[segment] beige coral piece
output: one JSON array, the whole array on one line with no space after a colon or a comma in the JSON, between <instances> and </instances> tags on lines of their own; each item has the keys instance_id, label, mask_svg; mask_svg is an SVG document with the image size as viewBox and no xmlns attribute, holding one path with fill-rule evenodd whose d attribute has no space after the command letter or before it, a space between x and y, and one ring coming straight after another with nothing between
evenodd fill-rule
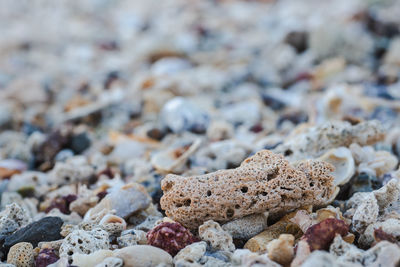
<instances>
[{"instance_id":1,"label":"beige coral piece","mask_svg":"<svg viewBox=\"0 0 400 267\"><path fill-rule=\"evenodd\" d=\"M267 211L271 214L282 214L305 205L312 205L317 206L326 204L335 193L334 179L331 174L333 167L328 163L312 160L300 162L296 167L291 165L282 155L278 155L267 150L263 150L248 158L236 169L222 170L205 175L186 177L168 174L161 183L164 194L161 200L161 206L166 212L167 216L189 228L194 229L207 220L213 220L219 222L225 222L248 215Z\"/></svg>"},{"instance_id":2,"label":"beige coral piece","mask_svg":"<svg viewBox=\"0 0 400 267\"><path fill-rule=\"evenodd\" d=\"M291 136L289 136L285 142L274 149L275 154L276 153L287 155L287 159L292 162L306 158L313 158L321 156L327 151L334 148L342 147L347 147L354 143L362 145L370 145L375 143L384 139L385 135L383 128L379 121L371 120L352 125L350 123L341 121L328 122L314 127L310 127L300 133L293 131Z\"/></svg>"},{"instance_id":3,"label":"beige coral piece","mask_svg":"<svg viewBox=\"0 0 400 267\"><path fill-rule=\"evenodd\" d=\"M209 242L212 248L216 250L228 251L233 252L235 249L235 245L234 247L232 236L227 232L223 230L221 226L217 223L211 220L209 220L200 226L198 232L199 230L199 235L202 240Z\"/></svg>"},{"instance_id":4,"label":"beige coral piece","mask_svg":"<svg viewBox=\"0 0 400 267\"><path fill-rule=\"evenodd\" d=\"M7 256L7 263L15 265L17 267L28 267L33 266L34 260L33 252L33 248L32 244L25 242L20 242L22 243L18 243L11 247L9 252Z\"/></svg>"}]
</instances>

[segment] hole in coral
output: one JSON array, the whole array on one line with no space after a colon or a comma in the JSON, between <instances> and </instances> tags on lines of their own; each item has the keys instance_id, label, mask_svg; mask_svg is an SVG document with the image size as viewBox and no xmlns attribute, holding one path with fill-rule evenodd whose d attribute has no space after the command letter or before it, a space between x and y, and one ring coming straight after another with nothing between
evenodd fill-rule
<instances>
[{"instance_id":1,"label":"hole in coral","mask_svg":"<svg viewBox=\"0 0 400 267\"><path fill-rule=\"evenodd\" d=\"M293 151L289 149L284 152L284 156L289 156L293 154Z\"/></svg>"},{"instance_id":2,"label":"hole in coral","mask_svg":"<svg viewBox=\"0 0 400 267\"><path fill-rule=\"evenodd\" d=\"M269 194L266 192L261 192L262 197L263 196L267 196Z\"/></svg>"},{"instance_id":3,"label":"hole in coral","mask_svg":"<svg viewBox=\"0 0 400 267\"><path fill-rule=\"evenodd\" d=\"M178 208L182 207L182 204L181 203L177 203L176 206Z\"/></svg>"},{"instance_id":4,"label":"hole in coral","mask_svg":"<svg viewBox=\"0 0 400 267\"><path fill-rule=\"evenodd\" d=\"M68 176L66 176L65 178L64 176L64 180L68 182L72 179Z\"/></svg>"},{"instance_id":5,"label":"hole in coral","mask_svg":"<svg viewBox=\"0 0 400 267\"><path fill-rule=\"evenodd\" d=\"M191 199L186 199L184 202L185 207L186 206L190 206L191 202Z\"/></svg>"},{"instance_id":6,"label":"hole in coral","mask_svg":"<svg viewBox=\"0 0 400 267\"><path fill-rule=\"evenodd\" d=\"M211 196L211 194L212 194L210 190L207 191L207 196Z\"/></svg>"},{"instance_id":7,"label":"hole in coral","mask_svg":"<svg viewBox=\"0 0 400 267\"><path fill-rule=\"evenodd\" d=\"M293 191L293 189L291 188L283 187L279 187L283 190L289 191Z\"/></svg>"},{"instance_id":8,"label":"hole in coral","mask_svg":"<svg viewBox=\"0 0 400 267\"><path fill-rule=\"evenodd\" d=\"M217 157L214 153L210 153L207 155L210 159L215 160Z\"/></svg>"},{"instance_id":9,"label":"hole in coral","mask_svg":"<svg viewBox=\"0 0 400 267\"><path fill-rule=\"evenodd\" d=\"M247 193L248 191L248 187L247 186L243 186L241 189L242 194L243 193Z\"/></svg>"},{"instance_id":10,"label":"hole in coral","mask_svg":"<svg viewBox=\"0 0 400 267\"><path fill-rule=\"evenodd\" d=\"M280 169L275 169L272 173L268 173L267 178L268 182L269 181L276 178L278 176L279 170Z\"/></svg>"},{"instance_id":11,"label":"hole in coral","mask_svg":"<svg viewBox=\"0 0 400 267\"><path fill-rule=\"evenodd\" d=\"M67 255L68 254L70 256L74 255L73 254L73 251L68 251Z\"/></svg>"},{"instance_id":12,"label":"hole in coral","mask_svg":"<svg viewBox=\"0 0 400 267\"><path fill-rule=\"evenodd\" d=\"M168 191L169 190L173 187L174 183L170 181L166 182L166 183L163 189L164 191Z\"/></svg>"},{"instance_id":13,"label":"hole in coral","mask_svg":"<svg viewBox=\"0 0 400 267\"><path fill-rule=\"evenodd\" d=\"M80 239L78 239L78 243L81 244L84 242Z\"/></svg>"},{"instance_id":14,"label":"hole in coral","mask_svg":"<svg viewBox=\"0 0 400 267\"><path fill-rule=\"evenodd\" d=\"M226 215L228 218L232 218L234 214L234 210L230 209L228 209L226 213Z\"/></svg>"},{"instance_id":15,"label":"hole in coral","mask_svg":"<svg viewBox=\"0 0 400 267\"><path fill-rule=\"evenodd\" d=\"M311 186L309 187L311 187L315 186L314 185L313 181L312 183L311 181L309 185Z\"/></svg>"},{"instance_id":16,"label":"hole in coral","mask_svg":"<svg viewBox=\"0 0 400 267\"><path fill-rule=\"evenodd\" d=\"M250 208L252 208L257 202L257 201L253 199L249 207Z\"/></svg>"},{"instance_id":17,"label":"hole in coral","mask_svg":"<svg viewBox=\"0 0 400 267\"><path fill-rule=\"evenodd\" d=\"M236 204L235 207L235 209L239 209L240 207L240 205Z\"/></svg>"}]
</instances>

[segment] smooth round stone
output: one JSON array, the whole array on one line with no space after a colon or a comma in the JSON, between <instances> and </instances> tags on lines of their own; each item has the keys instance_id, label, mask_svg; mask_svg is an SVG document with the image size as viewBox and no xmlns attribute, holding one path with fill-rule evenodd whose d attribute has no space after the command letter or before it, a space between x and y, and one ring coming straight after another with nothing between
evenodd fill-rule
<instances>
[{"instance_id":1,"label":"smooth round stone","mask_svg":"<svg viewBox=\"0 0 400 267\"><path fill-rule=\"evenodd\" d=\"M190 101L182 97L175 97L167 102L162 109L160 114L161 118L162 124L170 129L173 133L179 133L187 130L197 132L203 132L206 130L209 123L209 117L207 113L198 107Z\"/></svg>"},{"instance_id":2,"label":"smooth round stone","mask_svg":"<svg viewBox=\"0 0 400 267\"><path fill-rule=\"evenodd\" d=\"M134 245L136 246L131 246L120 249L114 251L114 256L120 258L124 261L124 267L149 267L156 266L162 263L166 266L172 266L173 261L172 256L163 250L156 247L151 246L147 245Z\"/></svg>"}]
</instances>

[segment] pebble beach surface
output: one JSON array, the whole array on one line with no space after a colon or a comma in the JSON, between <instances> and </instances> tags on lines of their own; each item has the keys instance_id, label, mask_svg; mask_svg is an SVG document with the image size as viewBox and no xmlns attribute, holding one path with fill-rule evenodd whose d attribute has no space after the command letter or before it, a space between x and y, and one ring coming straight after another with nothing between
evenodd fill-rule
<instances>
[{"instance_id":1,"label":"pebble beach surface","mask_svg":"<svg viewBox=\"0 0 400 267\"><path fill-rule=\"evenodd\" d=\"M333 1L299 0L115 0L39 0L25 1L3 0L0 4L0 267L167 267L231 267L400 266L400 0L337 0Z\"/></svg>"}]
</instances>

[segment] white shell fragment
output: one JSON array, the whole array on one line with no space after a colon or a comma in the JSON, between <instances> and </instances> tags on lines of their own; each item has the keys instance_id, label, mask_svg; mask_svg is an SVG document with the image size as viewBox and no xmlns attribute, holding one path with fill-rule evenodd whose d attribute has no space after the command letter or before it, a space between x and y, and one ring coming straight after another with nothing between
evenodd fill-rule
<instances>
[{"instance_id":1,"label":"white shell fragment","mask_svg":"<svg viewBox=\"0 0 400 267\"><path fill-rule=\"evenodd\" d=\"M355 172L355 165L353 157L351 152L348 148L344 147L340 147L335 149L330 150L318 159L327 162L331 164L335 167L335 171L332 173L335 178L335 182L334 180L335 185L343 185L347 183L351 179Z\"/></svg>"}]
</instances>

